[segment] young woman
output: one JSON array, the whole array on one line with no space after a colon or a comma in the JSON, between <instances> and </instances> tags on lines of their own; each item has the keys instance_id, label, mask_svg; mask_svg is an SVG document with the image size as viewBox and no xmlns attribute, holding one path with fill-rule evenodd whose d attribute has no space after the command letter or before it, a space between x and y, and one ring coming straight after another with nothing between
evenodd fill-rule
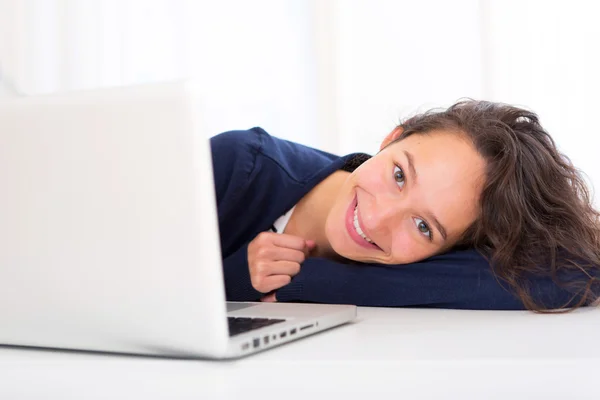
<instances>
[{"instance_id":1,"label":"young woman","mask_svg":"<svg viewBox=\"0 0 600 400\"><path fill-rule=\"evenodd\" d=\"M227 299L234 301L293 301L353 304L367 306L411 306L476 309L527 309L543 311L594 304L600 293L600 214L593 209L586 186L573 165L558 150L534 113L504 104L466 100L441 111L432 111L407 119L385 138L377 155L356 154L340 157L270 136L260 128L223 133L211 139Z\"/></svg>"}]
</instances>

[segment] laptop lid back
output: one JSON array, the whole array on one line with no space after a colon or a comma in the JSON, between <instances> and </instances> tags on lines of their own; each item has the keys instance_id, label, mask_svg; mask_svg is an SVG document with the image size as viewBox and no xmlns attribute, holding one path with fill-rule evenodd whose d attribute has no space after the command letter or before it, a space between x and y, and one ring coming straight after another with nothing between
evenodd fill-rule
<instances>
[{"instance_id":1,"label":"laptop lid back","mask_svg":"<svg viewBox=\"0 0 600 400\"><path fill-rule=\"evenodd\" d=\"M0 344L187 356L225 354L228 342L225 303L210 149L207 135L201 132L196 90L184 81L122 88L113 88L18 99L0 102L0 319Z\"/></svg>"}]
</instances>

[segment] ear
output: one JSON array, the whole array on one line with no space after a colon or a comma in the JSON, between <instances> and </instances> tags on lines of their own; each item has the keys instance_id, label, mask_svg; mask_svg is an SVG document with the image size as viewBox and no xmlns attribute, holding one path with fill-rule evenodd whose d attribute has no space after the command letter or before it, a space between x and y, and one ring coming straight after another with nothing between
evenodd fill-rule
<instances>
[{"instance_id":1,"label":"ear","mask_svg":"<svg viewBox=\"0 0 600 400\"><path fill-rule=\"evenodd\" d=\"M398 126L389 134L386 137L383 141L380 147L380 150L382 150L390 144L399 138L400 138L403 132L403 128L402 126Z\"/></svg>"}]
</instances>

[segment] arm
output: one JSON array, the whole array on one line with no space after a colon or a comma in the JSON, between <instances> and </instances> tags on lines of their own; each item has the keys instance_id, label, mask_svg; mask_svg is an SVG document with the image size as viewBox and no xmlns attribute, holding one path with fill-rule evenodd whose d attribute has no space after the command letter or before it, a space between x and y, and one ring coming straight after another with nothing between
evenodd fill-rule
<instances>
[{"instance_id":1,"label":"arm","mask_svg":"<svg viewBox=\"0 0 600 400\"><path fill-rule=\"evenodd\" d=\"M259 301L264 294L256 290L252 285L249 271L248 260L248 243L230 255L223 260L223 266L226 297L228 301Z\"/></svg>"},{"instance_id":2,"label":"arm","mask_svg":"<svg viewBox=\"0 0 600 400\"><path fill-rule=\"evenodd\" d=\"M347 265L320 258L312 258L305 261L299 274L286 286L276 292L277 301L301 301L325 303L355 304L362 306L424 306L444 308L491 309L522 309L523 305L518 299L495 280L485 259L473 250L455 251L428 259L418 263L396 266L387 266L375 264L365 265Z\"/></svg>"},{"instance_id":3,"label":"arm","mask_svg":"<svg viewBox=\"0 0 600 400\"><path fill-rule=\"evenodd\" d=\"M412 264L389 266L375 264L351 265L341 264L325 259L313 258L305 261L299 274L293 278L291 283L276 292L276 301L295 301L344 304L353 304L361 306L386 306L390 307L411 306L462 309L509 310L525 310L524 304L509 287L506 282L500 282L494 274L487 260L475 251L471 250L453 251ZM557 308L574 305L578 300L577 294L564 287L560 287L549 277L536 276L528 279L528 286L533 297L548 307Z\"/></svg>"},{"instance_id":4,"label":"arm","mask_svg":"<svg viewBox=\"0 0 600 400\"><path fill-rule=\"evenodd\" d=\"M244 195L250 182L248 178L254 169L256 149L259 145L257 135L250 131L230 131L215 136L210 139L212 158L215 190L221 239L221 249L223 260L223 269L227 301L258 301L263 294L253 288L250 278L247 259L248 243L241 242L235 237L240 233L232 231L228 228L236 225L236 209L240 207L241 199Z\"/></svg>"}]
</instances>

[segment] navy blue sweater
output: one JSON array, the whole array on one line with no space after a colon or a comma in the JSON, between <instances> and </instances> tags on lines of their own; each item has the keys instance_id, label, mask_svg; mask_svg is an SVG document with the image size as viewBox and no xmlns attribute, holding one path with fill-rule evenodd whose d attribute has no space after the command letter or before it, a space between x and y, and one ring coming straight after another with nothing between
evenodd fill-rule
<instances>
[{"instance_id":1,"label":"navy blue sweater","mask_svg":"<svg viewBox=\"0 0 600 400\"><path fill-rule=\"evenodd\" d=\"M343 167L353 155L341 157L270 136L259 127L246 131L230 131L211 138L220 234L227 299L231 301L258 301L263 295L251 286L247 258L248 244L261 232L269 230L274 221L286 212L323 179ZM465 309L524 309L523 304L508 288L507 284L498 282L486 260L474 250L461 250L435 256L417 263L402 265L360 264L346 264L322 258L308 258L302 265L299 273L290 283L276 291L277 300L284 303L291 301L348 304L364 306L412 306ZM563 305L569 301L571 294L559 288L548 278L535 278L531 284L533 297L551 308Z\"/></svg>"}]
</instances>

